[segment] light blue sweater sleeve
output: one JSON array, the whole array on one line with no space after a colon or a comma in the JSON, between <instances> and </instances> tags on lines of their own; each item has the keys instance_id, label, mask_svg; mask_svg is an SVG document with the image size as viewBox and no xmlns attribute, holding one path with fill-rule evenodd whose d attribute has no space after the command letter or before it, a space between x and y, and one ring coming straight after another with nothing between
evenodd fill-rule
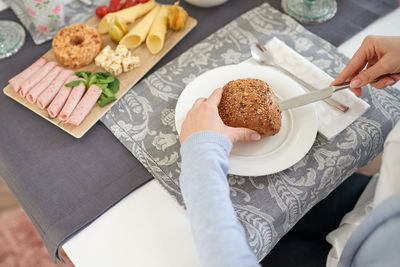
<instances>
[{"instance_id":1,"label":"light blue sweater sleeve","mask_svg":"<svg viewBox=\"0 0 400 267\"><path fill-rule=\"evenodd\" d=\"M396 194L383 202L375 208L372 211L363 221L353 233L347 242L342 253L338 266L343 267L357 266L364 267L374 266L385 267L400 266L400 194Z\"/></svg>"},{"instance_id":2,"label":"light blue sweater sleeve","mask_svg":"<svg viewBox=\"0 0 400 267\"><path fill-rule=\"evenodd\" d=\"M201 263L206 267L230 267L259 266L256 258L248 246L243 230L237 219L230 198L228 181L227 183L228 158L232 145L231 141L223 135L215 132L203 131L192 135L185 141L181 148L182 164L180 180L180 185L184 200L189 214L193 237Z\"/></svg>"}]
</instances>

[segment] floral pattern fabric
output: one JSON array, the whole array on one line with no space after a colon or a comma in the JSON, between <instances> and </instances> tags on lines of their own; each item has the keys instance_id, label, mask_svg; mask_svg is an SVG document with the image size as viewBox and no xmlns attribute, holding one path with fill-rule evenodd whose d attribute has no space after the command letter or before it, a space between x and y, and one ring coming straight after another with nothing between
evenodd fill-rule
<instances>
[{"instance_id":1,"label":"floral pattern fabric","mask_svg":"<svg viewBox=\"0 0 400 267\"><path fill-rule=\"evenodd\" d=\"M63 26L74 23L81 23L83 22L93 15L93 11L96 6L108 3L108 0L98 0L90 6L86 6L77 1L73 1L65 5L63 0L4 0L6 4L10 7L31 35L35 44L39 45L46 41L51 40L58 30L62 28Z\"/></svg>"},{"instance_id":2,"label":"floral pattern fabric","mask_svg":"<svg viewBox=\"0 0 400 267\"><path fill-rule=\"evenodd\" d=\"M35 43L39 44L47 40L51 39L56 32L64 25L64 6L62 0L22 0L10 1L6 0L5 2L12 8L14 12L30 33Z\"/></svg>"},{"instance_id":3,"label":"floral pattern fabric","mask_svg":"<svg viewBox=\"0 0 400 267\"><path fill-rule=\"evenodd\" d=\"M332 77L337 76L348 59L339 53L335 47L309 32L294 20L274 9L266 3L242 15L155 72L135 86L106 113L101 120L121 142L178 201L183 205L182 196L179 188L180 160L179 150L180 146L174 120L174 111L178 97L187 84L197 76L210 69L223 65L240 63L250 57L249 45L256 42L264 44L273 37L277 37ZM383 149L383 143L390 130L400 118L400 94L396 89L374 90L369 87L364 90L363 99L371 105L370 109L341 133L329 141L318 135L313 146L303 159L290 168L276 174L256 177L246 177L234 175L227 175L231 190L231 198L239 220L243 226L250 246L258 258L262 259L278 241L308 210L325 197L356 170L370 161Z\"/></svg>"}]
</instances>

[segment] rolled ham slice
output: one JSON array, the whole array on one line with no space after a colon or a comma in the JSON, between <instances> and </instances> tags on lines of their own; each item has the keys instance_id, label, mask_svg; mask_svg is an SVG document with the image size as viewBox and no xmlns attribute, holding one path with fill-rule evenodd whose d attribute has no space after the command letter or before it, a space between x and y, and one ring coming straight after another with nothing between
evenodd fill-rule
<instances>
[{"instance_id":1,"label":"rolled ham slice","mask_svg":"<svg viewBox=\"0 0 400 267\"><path fill-rule=\"evenodd\" d=\"M58 116L58 119L63 120L64 120L68 119L70 115L75 108L78 104L82 97L86 89L84 84L82 83L81 83L77 86L73 87L73 88L64 106Z\"/></svg>"},{"instance_id":2,"label":"rolled ham slice","mask_svg":"<svg viewBox=\"0 0 400 267\"><path fill-rule=\"evenodd\" d=\"M37 100L37 104L41 109L45 109L50 103L54 98L64 84L68 77L74 74L75 73L71 70L67 69L63 69L60 73L50 84L40 95Z\"/></svg>"},{"instance_id":3,"label":"rolled ham slice","mask_svg":"<svg viewBox=\"0 0 400 267\"><path fill-rule=\"evenodd\" d=\"M86 93L82 98L66 122L76 126L80 125L80 124L90 111L96 103L102 92L101 88L94 84L89 87L89 88Z\"/></svg>"},{"instance_id":4,"label":"rolled ham slice","mask_svg":"<svg viewBox=\"0 0 400 267\"><path fill-rule=\"evenodd\" d=\"M31 76L40 68L47 62L47 59L41 57L30 66L26 69L20 73L9 80L9 82L12 86L15 92L17 92L20 90L21 86L21 84Z\"/></svg>"},{"instance_id":5,"label":"rolled ham slice","mask_svg":"<svg viewBox=\"0 0 400 267\"><path fill-rule=\"evenodd\" d=\"M44 78L57 64L56 62L47 62L44 66L40 67L36 72L23 82L22 82L20 87L19 94L24 97L25 97L29 90L30 90Z\"/></svg>"},{"instance_id":6,"label":"rolled ham slice","mask_svg":"<svg viewBox=\"0 0 400 267\"><path fill-rule=\"evenodd\" d=\"M35 103L40 94L44 91L63 69L62 67L58 66L56 66L51 70L45 78L44 78L36 85L30 90L26 96L26 98L31 104Z\"/></svg>"},{"instance_id":7,"label":"rolled ham slice","mask_svg":"<svg viewBox=\"0 0 400 267\"><path fill-rule=\"evenodd\" d=\"M59 113L63 107L72 89L72 87L67 87L63 85L47 109L50 118L55 118ZM71 75L65 82L65 84L80 79L75 75Z\"/></svg>"}]
</instances>

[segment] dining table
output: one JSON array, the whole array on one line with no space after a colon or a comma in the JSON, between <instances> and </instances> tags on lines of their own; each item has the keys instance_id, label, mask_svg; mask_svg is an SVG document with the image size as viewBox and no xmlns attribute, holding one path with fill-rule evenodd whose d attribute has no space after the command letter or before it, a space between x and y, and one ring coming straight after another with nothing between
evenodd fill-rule
<instances>
[{"instance_id":1,"label":"dining table","mask_svg":"<svg viewBox=\"0 0 400 267\"><path fill-rule=\"evenodd\" d=\"M322 24L303 25L284 14L279 0L254 0L250 1L230 0L220 6L206 8L196 7L184 1L179 2L199 24L172 49L115 105L81 138L77 139L64 132L0 92L0 175L24 209L42 238L53 261L63 260L59 249L63 248L76 266L200 266L190 229L190 224L179 188L180 159L179 146L174 119L174 109L180 93L189 82L202 73L219 66L239 63L250 58L249 44L256 42L264 43L276 36L331 76L337 75L349 59L337 51L337 47L377 19L397 8L397 1L387 0L375 1L337 0L338 10L334 18ZM400 93L392 88L379 92L368 87L362 97L371 107L340 134L328 140L319 134L308 154L293 166L279 173L255 177L233 175L227 176L231 187L231 198L251 248L259 260L265 257L282 236L310 209L323 199L355 171L369 162L381 151L387 134L400 117ZM36 46L27 32L25 44L17 54L0 61L0 88L8 85L8 80L26 68L52 47L50 41ZM79 1L71 1L65 10L66 22L83 22L94 14L95 5L85 5ZM0 12L0 20L20 21L11 8ZM174 1L160 0L161 4Z\"/></svg>"}]
</instances>

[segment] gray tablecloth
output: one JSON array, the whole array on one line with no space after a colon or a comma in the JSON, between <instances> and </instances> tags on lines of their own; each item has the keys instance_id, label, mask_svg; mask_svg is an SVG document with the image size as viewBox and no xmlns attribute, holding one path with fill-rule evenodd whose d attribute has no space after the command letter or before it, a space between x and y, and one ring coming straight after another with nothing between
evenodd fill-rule
<instances>
[{"instance_id":1,"label":"gray tablecloth","mask_svg":"<svg viewBox=\"0 0 400 267\"><path fill-rule=\"evenodd\" d=\"M174 113L177 99L185 86L198 75L210 69L223 65L239 63L250 57L249 46L255 42L264 44L273 37L277 37L329 74L334 78L344 68L346 60L332 45L308 31L292 19L266 3L242 15L152 74L127 93L101 120L114 134L169 192L179 203L183 204L178 181L181 161L179 153L180 146L175 126ZM378 154L381 150L386 136L400 116L400 93L397 89L377 90L366 88L362 97L373 106L360 118L334 139L329 141L318 135L312 148L305 157L293 166L277 174L257 177L245 177L234 175L228 175L231 192L231 198L239 220L245 230L250 246L259 259L263 258L280 238L314 205L324 198L345 179Z\"/></svg>"},{"instance_id":2,"label":"gray tablecloth","mask_svg":"<svg viewBox=\"0 0 400 267\"><path fill-rule=\"evenodd\" d=\"M75 139L4 95L0 93L0 174L26 211L44 241L51 256L55 259L57 250L67 238L84 227L125 196L149 180L152 176L111 133L102 123L98 123L80 140ZM307 26L308 29L335 45L339 44L380 16L385 14L397 5L394 0L373 1L338 0L339 13L330 21L324 24ZM246 11L264 2L260 0L245 1L241 0L231 0L224 5L208 9L197 8L181 1L191 16L199 20L198 26L160 61L152 70L158 69L230 21ZM51 47L50 42L35 47L28 33L26 43L21 51L11 58L0 61L0 88L5 87L9 78L23 70ZM93 14L94 6L85 7L78 3L72 3L66 9L66 18L69 23L82 21ZM10 10L0 12L0 19L18 20ZM280 9L280 0L269 1L273 7ZM151 107L158 103L149 103Z\"/></svg>"}]
</instances>

